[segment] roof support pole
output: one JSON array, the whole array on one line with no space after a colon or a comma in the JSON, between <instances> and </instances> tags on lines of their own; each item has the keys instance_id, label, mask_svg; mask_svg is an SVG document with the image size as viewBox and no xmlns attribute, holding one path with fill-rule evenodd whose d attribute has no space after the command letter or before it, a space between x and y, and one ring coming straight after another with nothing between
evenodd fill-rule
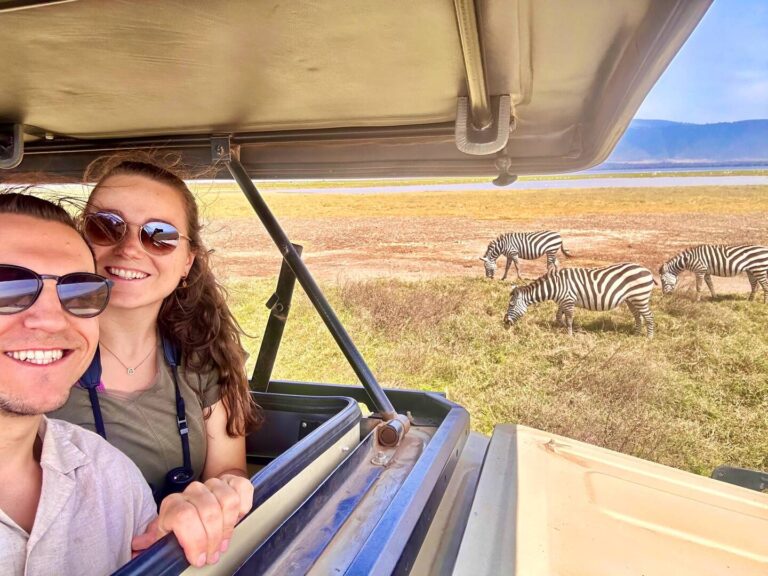
<instances>
[{"instance_id":1,"label":"roof support pole","mask_svg":"<svg viewBox=\"0 0 768 576\"><path fill-rule=\"evenodd\" d=\"M458 97L458 102L455 129L455 140L458 149L466 154L477 155L490 155L502 150L507 144L513 120L511 113L511 99L509 93L489 97L488 93L482 49L474 0L454 0L455 10L465 66L468 96Z\"/></svg>"},{"instance_id":2,"label":"roof support pole","mask_svg":"<svg viewBox=\"0 0 768 576\"><path fill-rule=\"evenodd\" d=\"M455 9L465 65L472 126L477 130L483 130L491 126L493 119L489 97L487 91L483 59L474 0L454 0Z\"/></svg>"},{"instance_id":3,"label":"roof support pole","mask_svg":"<svg viewBox=\"0 0 768 576\"><path fill-rule=\"evenodd\" d=\"M251 380L252 389L261 392L267 392L271 378L272 372L281 341L291 304L296 277L284 259L279 273L276 291L267 301L266 305L270 312ZM303 249L301 245L292 244L300 257Z\"/></svg>"},{"instance_id":4,"label":"roof support pole","mask_svg":"<svg viewBox=\"0 0 768 576\"><path fill-rule=\"evenodd\" d=\"M226 165L233 177L248 199L265 228L277 246L286 263L291 269L352 367L370 397L374 407L386 421L395 420L398 416L390 401L378 383L317 284L297 251L288 238L239 160L232 154L226 160ZM223 156L217 151L224 146L220 137L214 145L214 155ZM402 426L397 422L396 427Z\"/></svg>"}]
</instances>

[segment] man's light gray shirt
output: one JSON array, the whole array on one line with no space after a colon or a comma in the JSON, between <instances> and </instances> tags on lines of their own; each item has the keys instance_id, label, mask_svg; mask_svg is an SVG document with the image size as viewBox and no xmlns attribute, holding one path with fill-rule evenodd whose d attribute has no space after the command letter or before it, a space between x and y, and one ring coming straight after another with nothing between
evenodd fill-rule
<instances>
[{"instance_id":1,"label":"man's light gray shirt","mask_svg":"<svg viewBox=\"0 0 768 576\"><path fill-rule=\"evenodd\" d=\"M144 532L147 525L156 515L156 508L149 488L138 469L127 457L96 434L66 422L43 417L39 434L42 439L41 466L43 471L41 494L32 530L30 535L0 509L0 575L109 574L131 559L131 538Z\"/></svg>"}]
</instances>

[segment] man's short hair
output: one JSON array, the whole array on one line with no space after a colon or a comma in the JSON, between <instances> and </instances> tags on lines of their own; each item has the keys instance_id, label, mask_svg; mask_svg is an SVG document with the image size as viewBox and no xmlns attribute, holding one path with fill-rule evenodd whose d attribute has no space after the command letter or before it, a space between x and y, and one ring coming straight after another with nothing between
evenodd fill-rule
<instances>
[{"instance_id":1,"label":"man's short hair","mask_svg":"<svg viewBox=\"0 0 768 576\"><path fill-rule=\"evenodd\" d=\"M50 201L25 193L14 191L0 192L0 214L10 214L27 216L49 221L58 222L77 230L77 226L74 219L64 208Z\"/></svg>"}]
</instances>

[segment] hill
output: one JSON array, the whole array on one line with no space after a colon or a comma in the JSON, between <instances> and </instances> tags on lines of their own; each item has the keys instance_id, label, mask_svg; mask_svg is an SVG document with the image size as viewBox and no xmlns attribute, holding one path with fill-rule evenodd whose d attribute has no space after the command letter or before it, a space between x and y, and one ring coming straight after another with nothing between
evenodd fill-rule
<instances>
[{"instance_id":1,"label":"hill","mask_svg":"<svg viewBox=\"0 0 768 576\"><path fill-rule=\"evenodd\" d=\"M768 165L768 119L739 121L730 123L698 124L680 123L662 120L648 120L638 119L633 121L611 155L600 168L608 168L626 166L713 166Z\"/></svg>"}]
</instances>

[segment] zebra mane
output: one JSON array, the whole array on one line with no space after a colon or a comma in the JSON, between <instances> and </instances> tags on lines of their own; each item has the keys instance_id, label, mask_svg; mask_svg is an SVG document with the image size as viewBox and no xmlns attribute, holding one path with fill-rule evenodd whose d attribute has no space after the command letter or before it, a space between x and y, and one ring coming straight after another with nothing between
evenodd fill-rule
<instances>
[{"instance_id":1,"label":"zebra mane","mask_svg":"<svg viewBox=\"0 0 768 576\"><path fill-rule=\"evenodd\" d=\"M510 233L502 233L496 238L490 241L484 255L481 259L485 260L487 259L491 259L493 254L495 254L493 260L497 259L500 254L500 250L499 246L505 238Z\"/></svg>"},{"instance_id":2,"label":"zebra mane","mask_svg":"<svg viewBox=\"0 0 768 576\"><path fill-rule=\"evenodd\" d=\"M659 270L660 275L673 269L683 269L689 260L693 249L691 247L680 252L662 264Z\"/></svg>"},{"instance_id":3,"label":"zebra mane","mask_svg":"<svg viewBox=\"0 0 768 576\"><path fill-rule=\"evenodd\" d=\"M529 283L522 286L515 286L514 289L519 291L517 293L527 294L535 290L535 288L542 284L549 283L554 283L554 280L557 274L546 273L533 280Z\"/></svg>"}]
</instances>

